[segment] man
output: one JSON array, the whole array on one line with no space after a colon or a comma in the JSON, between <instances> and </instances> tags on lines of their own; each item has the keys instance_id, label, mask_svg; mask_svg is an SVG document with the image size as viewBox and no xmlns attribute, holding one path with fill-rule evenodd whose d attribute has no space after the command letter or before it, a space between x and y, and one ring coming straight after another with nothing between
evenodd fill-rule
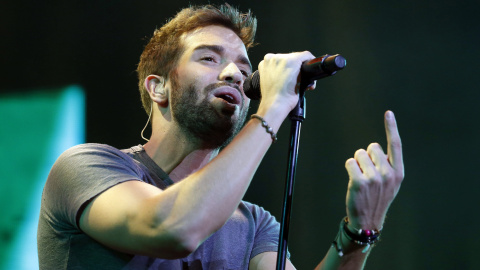
<instances>
[{"instance_id":1,"label":"man","mask_svg":"<svg viewBox=\"0 0 480 270\"><path fill-rule=\"evenodd\" d=\"M44 189L38 236L40 269L275 269L279 225L270 214L258 206L242 201L255 171L281 124L298 100L295 90L301 64L315 57L308 52L280 55L268 54L260 64L262 98L255 116L242 127L249 103L243 92L243 82L252 71L246 50L253 45L256 21L250 13L242 14L227 5L218 9L211 6L185 8L173 19L156 32L142 54L138 68L142 101L147 112L152 117L152 135L147 144L122 151L106 145L91 144L81 145L68 150L59 158L53 167ZM362 268L370 249L378 238L387 210L397 193L403 178L403 167L400 141L393 113L387 111L385 119L388 143L388 155L384 154L379 144L371 144L366 150L359 150L345 163L350 179L347 195L347 222L343 222L334 244L317 269ZM295 269L289 260L286 268Z\"/></svg>"}]
</instances>

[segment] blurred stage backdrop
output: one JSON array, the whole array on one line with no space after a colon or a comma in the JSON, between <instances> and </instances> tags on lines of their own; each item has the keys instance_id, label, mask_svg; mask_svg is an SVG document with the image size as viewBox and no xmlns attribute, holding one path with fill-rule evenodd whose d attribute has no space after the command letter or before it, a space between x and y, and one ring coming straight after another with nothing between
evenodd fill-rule
<instances>
[{"instance_id":1,"label":"blurred stage backdrop","mask_svg":"<svg viewBox=\"0 0 480 270\"><path fill-rule=\"evenodd\" d=\"M333 77L318 81L316 91L307 93L307 117L302 127L289 247L297 269L311 269L322 259L337 232L339 222L345 214L345 195L348 177L343 164L359 148L366 148L370 142L386 143L382 116L388 108L395 112L403 141L406 177L399 194L390 209L381 241L368 258L367 269L480 269L477 251L480 238L480 217L476 211L479 195L479 94L480 1L294 1L279 0L275 1L229 1L242 10L251 9L258 18L257 46L249 50L251 60L255 67L265 54L308 50L316 55L341 53L348 61L347 68ZM36 249L36 225L42 187L51 165L61 152L73 145L85 142L105 143L123 149L143 142L139 134L147 119L139 99L135 69L142 49L154 30L188 3L205 5L206 1L65 1L61 2L4 0L0 4L0 150L0 202L3 211L0 217L0 269L38 269ZM264 207L280 219L283 197L290 123L286 121L278 134L279 140L267 153L245 198Z\"/></svg>"}]
</instances>

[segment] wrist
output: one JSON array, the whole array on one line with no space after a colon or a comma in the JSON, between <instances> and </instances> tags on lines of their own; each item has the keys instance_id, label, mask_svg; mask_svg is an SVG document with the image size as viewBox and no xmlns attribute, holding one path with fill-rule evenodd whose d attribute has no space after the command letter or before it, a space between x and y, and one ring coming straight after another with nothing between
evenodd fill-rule
<instances>
[{"instance_id":1,"label":"wrist","mask_svg":"<svg viewBox=\"0 0 480 270\"><path fill-rule=\"evenodd\" d=\"M266 120L262 117L256 114L252 114L251 117L251 119L256 119L260 121L263 128L264 127L266 131L266 132L270 134L272 141L272 143L275 143L277 141L277 137L275 132L274 132L272 127L269 126Z\"/></svg>"},{"instance_id":2,"label":"wrist","mask_svg":"<svg viewBox=\"0 0 480 270\"><path fill-rule=\"evenodd\" d=\"M380 236L382 229L376 230L378 229L367 230L363 229L359 229L352 227L349 223L348 217L345 217L340 223L339 227L339 231L332 245L337 251L339 256L361 250L363 254L369 252L371 248L380 240Z\"/></svg>"},{"instance_id":3,"label":"wrist","mask_svg":"<svg viewBox=\"0 0 480 270\"><path fill-rule=\"evenodd\" d=\"M285 116L295 107L298 102L298 96L297 94L291 95L285 95L278 94L274 95L268 95L262 96L262 97L259 104L258 110L274 110L278 111L283 112Z\"/></svg>"},{"instance_id":4,"label":"wrist","mask_svg":"<svg viewBox=\"0 0 480 270\"><path fill-rule=\"evenodd\" d=\"M348 222L347 225L349 229L354 230L358 228L359 229L381 230L383 226L385 218L385 214L381 217L377 217L363 216L362 217L351 215L348 214L349 213L347 210L347 214Z\"/></svg>"},{"instance_id":5,"label":"wrist","mask_svg":"<svg viewBox=\"0 0 480 270\"><path fill-rule=\"evenodd\" d=\"M272 127L274 132L276 133L285 119L289 113L290 111L287 109L282 105L278 103L270 102L272 103L262 102L261 102L255 114L261 116L267 123L268 121L269 126Z\"/></svg>"}]
</instances>

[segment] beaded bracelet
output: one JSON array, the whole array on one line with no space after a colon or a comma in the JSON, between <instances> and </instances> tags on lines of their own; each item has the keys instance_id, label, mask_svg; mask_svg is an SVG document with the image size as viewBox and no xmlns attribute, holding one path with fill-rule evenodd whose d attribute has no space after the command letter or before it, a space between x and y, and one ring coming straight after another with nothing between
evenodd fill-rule
<instances>
[{"instance_id":1,"label":"beaded bracelet","mask_svg":"<svg viewBox=\"0 0 480 270\"><path fill-rule=\"evenodd\" d=\"M374 244L380 240L380 236L382 229L376 230L377 229L371 230L366 230L353 228L354 232L351 231L347 226L349 222L348 217L345 217L340 223L339 232L335 239L332 243L332 247L334 247L337 251L339 256L342 257L343 255L343 250L341 245L342 241L342 235L345 235L347 239L357 244L366 247L362 251L362 253L366 253L370 248Z\"/></svg>"},{"instance_id":2,"label":"beaded bracelet","mask_svg":"<svg viewBox=\"0 0 480 270\"><path fill-rule=\"evenodd\" d=\"M274 143L277 141L277 137L273 130L268 124L261 116L254 114L252 114L251 117L251 119L255 118L261 121L262 127L263 127L267 130L265 131L270 134L272 139L273 144Z\"/></svg>"}]
</instances>

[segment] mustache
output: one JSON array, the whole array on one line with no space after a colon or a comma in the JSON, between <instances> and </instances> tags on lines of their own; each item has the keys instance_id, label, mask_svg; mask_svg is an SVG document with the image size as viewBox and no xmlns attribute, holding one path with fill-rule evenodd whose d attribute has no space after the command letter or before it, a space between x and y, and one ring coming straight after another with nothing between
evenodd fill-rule
<instances>
[{"instance_id":1,"label":"mustache","mask_svg":"<svg viewBox=\"0 0 480 270\"><path fill-rule=\"evenodd\" d=\"M211 84L206 87L207 92L209 92L217 88L224 86L228 86L232 88L234 88L240 92L241 96L243 96L240 87L236 84L225 82L220 82L212 84Z\"/></svg>"},{"instance_id":2,"label":"mustache","mask_svg":"<svg viewBox=\"0 0 480 270\"><path fill-rule=\"evenodd\" d=\"M223 82L214 83L206 86L205 89L208 94L210 92L217 88L224 86L228 86L235 89L239 92L241 100L241 106L243 107L245 103L245 99L243 91L240 88L237 84L225 82L226 81L221 81Z\"/></svg>"}]
</instances>

